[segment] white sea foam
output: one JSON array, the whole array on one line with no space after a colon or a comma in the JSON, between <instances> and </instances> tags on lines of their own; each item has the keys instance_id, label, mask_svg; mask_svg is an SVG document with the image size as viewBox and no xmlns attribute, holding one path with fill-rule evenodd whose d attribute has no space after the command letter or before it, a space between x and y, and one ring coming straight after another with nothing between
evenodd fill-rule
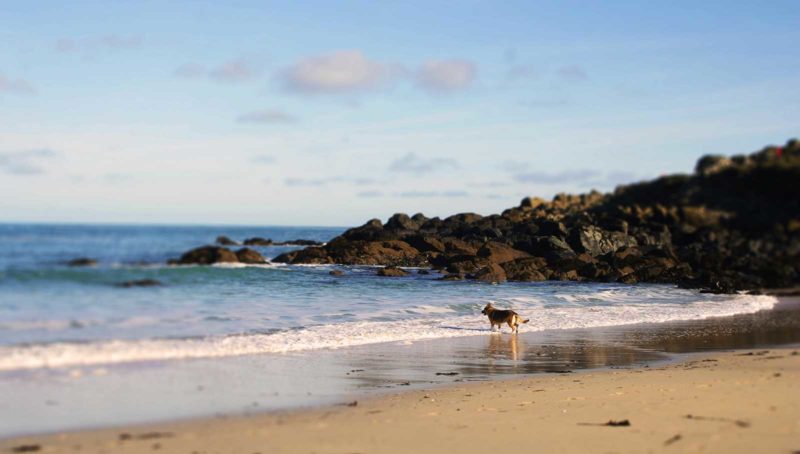
<instances>
[{"instance_id":1,"label":"white sea foam","mask_svg":"<svg viewBox=\"0 0 800 454\"><path fill-rule=\"evenodd\" d=\"M414 310L426 314L421 318L393 321L365 321L331 324L265 334L220 336L197 339L157 339L126 341L118 340L93 343L60 343L41 345L9 346L0 347L0 371L48 367L63 367L194 358L208 358L267 353L285 353L317 349L338 348L384 342L408 342L428 339L489 334L486 320L476 312L470 315L449 315L443 318L441 308L429 306L416 306ZM497 302L498 306L513 307L532 321L520 331L534 331L581 328L702 319L754 312L772 308L778 299L768 296L740 295L698 299L687 302L644 302L641 293L637 296L613 291L607 294L596 293L579 297L560 295L565 304L553 304L538 298L511 298ZM612 299L614 304L602 304ZM586 305L586 301L599 303Z\"/></svg>"}]
</instances>

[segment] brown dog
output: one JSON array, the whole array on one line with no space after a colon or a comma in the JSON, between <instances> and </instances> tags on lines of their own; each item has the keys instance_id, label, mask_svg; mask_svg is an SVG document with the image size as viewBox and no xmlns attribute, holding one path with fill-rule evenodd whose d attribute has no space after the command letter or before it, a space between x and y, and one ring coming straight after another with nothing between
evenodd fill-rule
<instances>
[{"instance_id":1,"label":"brown dog","mask_svg":"<svg viewBox=\"0 0 800 454\"><path fill-rule=\"evenodd\" d=\"M519 323L528 323L530 319L522 319L517 313L512 310L501 310L497 309L489 302L481 312L488 317L492 327L493 332L496 324L499 330L503 323L507 323L512 330L512 333L518 332Z\"/></svg>"}]
</instances>

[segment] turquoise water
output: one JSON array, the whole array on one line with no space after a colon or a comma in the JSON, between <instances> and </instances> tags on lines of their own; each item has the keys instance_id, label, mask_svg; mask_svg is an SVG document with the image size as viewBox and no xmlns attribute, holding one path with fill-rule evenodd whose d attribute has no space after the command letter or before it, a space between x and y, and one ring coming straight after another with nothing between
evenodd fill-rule
<instances>
[{"instance_id":1,"label":"turquoise water","mask_svg":"<svg viewBox=\"0 0 800 454\"><path fill-rule=\"evenodd\" d=\"M219 234L238 240L258 236L281 241L300 239L327 241L342 232L343 228L178 226L14 225L0 225L0 371L148 361L167 361L340 348L366 344L489 334L488 326L479 311L489 300L501 307L511 307L532 320L522 331L536 331L690 320L752 312L773 307L775 300L768 296L708 295L664 285L630 285L562 282L490 284L436 281L437 274L422 275L414 273L405 278L381 278L369 267L259 265L255 266L165 266L166 260L199 245L211 244ZM148 278L164 283L159 287L121 288L114 284ZM79 256L98 259L98 266L72 269L64 263ZM293 248L291 247L255 247L268 259ZM330 276L333 267L346 271L343 277Z\"/></svg>"}]
</instances>

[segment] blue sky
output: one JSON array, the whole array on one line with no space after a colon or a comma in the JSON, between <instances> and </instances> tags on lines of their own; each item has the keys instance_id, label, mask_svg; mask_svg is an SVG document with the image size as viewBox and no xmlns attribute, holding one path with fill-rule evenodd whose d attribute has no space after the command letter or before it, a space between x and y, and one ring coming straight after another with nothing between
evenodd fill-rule
<instances>
[{"instance_id":1,"label":"blue sky","mask_svg":"<svg viewBox=\"0 0 800 454\"><path fill-rule=\"evenodd\" d=\"M620 184L674 172L689 172L700 154L748 152L798 135L800 112L800 2L748 2L435 2L215 2L115 1L34 2L9 0L0 3L0 216L0 221L33 221L319 225L352 225L402 212L444 216L464 211L492 214L516 204L522 196L611 189Z\"/></svg>"}]
</instances>

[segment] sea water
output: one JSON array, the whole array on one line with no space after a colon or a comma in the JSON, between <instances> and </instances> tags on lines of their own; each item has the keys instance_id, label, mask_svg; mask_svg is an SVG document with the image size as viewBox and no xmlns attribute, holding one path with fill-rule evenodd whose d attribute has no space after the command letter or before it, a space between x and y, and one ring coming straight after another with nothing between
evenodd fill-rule
<instances>
[{"instance_id":1,"label":"sea water","mask_svg":"<svg viewBox=\"0 0 800 454\"><path fill-rule=\"evenodd\" d=\"M439 281L437 272L394 278L376 276L375 268L331 265L317 266L263 265L167 266L165 262L194 247L211 244L219 234L239 241L255 236L281 241L304 239L326 242L342 232L344 228L306 227L154 226L98 225L42 225L0 224L0 371L8 371L158 361L315 351L373 344L489 334L489 325L479 311L489 302L500 308L512 308L530 320L520 331L541 331L692 320L755 312L773 307L777 300L768 296L703 294L669 285L631 285L600 283L551 282L490 284L465 281ZM293 248L286 245L254 247L268 259ZM119 287L121 282L152 278L164 284L152 287ZM89 257L98 260L96 267L67 267L70 258ZM344 271L342 276L329 275L332 268Z\"/></svg>"}]
</instances>

